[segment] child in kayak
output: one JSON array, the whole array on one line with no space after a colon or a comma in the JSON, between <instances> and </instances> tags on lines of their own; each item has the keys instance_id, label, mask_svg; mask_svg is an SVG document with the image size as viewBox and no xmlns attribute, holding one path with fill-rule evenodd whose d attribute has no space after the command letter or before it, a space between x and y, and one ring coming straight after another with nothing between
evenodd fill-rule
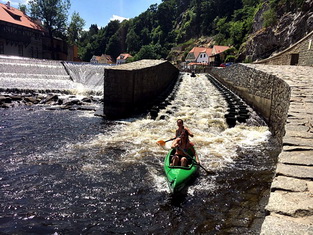
<instances>
[{"instance_id":1,"label":"child in kayak","mask_svg":"<svg viewBox=\"0 0 313 235\"><path fill-rule=\"evenodd\" d=\"M196 153L194 146L194 144L189 141L189 133L187 130L183 130L180 135L180 137L176 138L173 142L171 147L176 149L176 154L172 157L172 161L171 165L176 166L182 166L187 167L189 163L190 165L192 162L192 157L196 155L196 160L198 164L199 162L198 156Z\"/></svg>"}]
</instances>

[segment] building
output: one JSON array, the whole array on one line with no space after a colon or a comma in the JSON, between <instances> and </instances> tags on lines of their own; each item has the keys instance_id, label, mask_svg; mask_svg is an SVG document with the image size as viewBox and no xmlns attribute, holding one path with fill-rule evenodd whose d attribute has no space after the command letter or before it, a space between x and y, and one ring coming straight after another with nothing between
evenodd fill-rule
<instances>
[{"instance_id":1,"label":"building","mask_svg":"<svg viewBox=\"0 0 313 235\"><path fill-rule=\"evenodd\" d=\"M192 63L193 64L203 64L208 65L210 62L210 57L212 54L212 48L196 47L194 47L187 55L185 59L185 62L188 64Z\"/></svg>"},{"instance_id":2,"label":"building","mask_svg":"<svg viewBox=\"0 0 313 235\"><path fill-rule=\"evenodd\" d=\"M230 48L231 47L226 46L222 46L214 45L213 48L198 47L194 47L187 55L185 59L186 64L188 68L191 68L191 66L195 67L196 66L211 65L216 64L217 61L223 61L225 58L224 52Z\"/></svg>"},{"instance_id":3,"label":"building","mask_svg":"<svg viewBox=\"0 0 313 235\"><path fill-rule=\"evenodd\" d=\"M210 64L213 65L217 66L221 63L225 61L226 57L225 51L226 52L231 47L225 46L214 45L212 51L212 55L210 57Z\"/></svg>"},{"instance_id":4,"label":"building","mask_svg":"<svg viewBox=\"0 0 313 235\"><path fill-rule=\"evenodd\" d=\"M95 56L95 55L90 59L90 63L99 64L112 64L114 63L112 57L109 55L103 54L100 56Z\"/></svg>"},{"instance_id":5,"label":"building","mask_svg":"<svg viewBox=\"0 0 313 235\"><path fill-rule=\"evenodd\" d=\"M69 47L67 43L61 39L55 38L51 40L46 29L42 26L40 22L29 17L23 12L15 8L10 6L10 1L5 4L0 3L0 54L43 59L47 59L68 60L72 61L78 57L74 46Z\"/></svg>"},{"instance_id":6,"label":"building","mask_svg":"<svg viewBox=\"0 0 313 235\"><path fill-rule=\"evenodd\" d=\"M43 58L43 43L42 39L45 33L45 29L40 25L36 23L21 11L17 9L10 6L10 2L4 4L0 3L0 54L12 55L26 57L39 58Z\"/></svg>"},{"instance_id":7,"label":"building","mask_svg":"<svg viewBox=\"0 0 313 235\"><path fill-rule=\"evenodd\" d=\"M121 54L117 57L116 64L122 64L126 63L126 61L127 59L133 57L131 55L126 53L123 53Z\"/></svg>"}]
</instances>

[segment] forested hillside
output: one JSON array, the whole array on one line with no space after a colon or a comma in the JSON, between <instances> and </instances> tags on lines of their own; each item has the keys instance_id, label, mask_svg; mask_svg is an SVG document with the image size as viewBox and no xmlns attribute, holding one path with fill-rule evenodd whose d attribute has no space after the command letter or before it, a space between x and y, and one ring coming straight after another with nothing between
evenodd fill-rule
<instances>
[{"instance_id":1,"label":"forested hillside","mask_svg":"<svg viewBox=\"0 0 313 235\"><path fill-rule=\"evenodd\" d=\"M187 50L198 42L198 38L212 38L214 44L233 46L235 49L235 54L239 60L245 60L247 51L245 47L248 39L251 34L257 34L257 31L268 28L273 27L278 24L280 18L288 13L292 14L301 11L312 11L312 9L304 9L312 0L308 1L302 0L163 0L161 4L152 5L144 12L132 19L121 22L117 21L111 21L106 27L98 28L97 25L91 25L88 31L84 32L79 41L79 54L82 60L89 61L92 55L110 54L114 59L121 53L126 52L134 55L133 60L137 60L145 58L152 58L159 59L168 57L171 48L181 46ZM258 59L257 55L254 59Z\"/></svg>"}]
</instances>

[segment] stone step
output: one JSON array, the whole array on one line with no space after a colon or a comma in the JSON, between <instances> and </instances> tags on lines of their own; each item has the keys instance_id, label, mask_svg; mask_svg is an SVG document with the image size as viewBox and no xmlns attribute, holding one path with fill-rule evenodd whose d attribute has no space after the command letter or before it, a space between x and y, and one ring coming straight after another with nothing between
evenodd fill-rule
<instances>
[{"instance_id":1,"label":"stone step","mask_svg":"<svg viewBox=\"0 0 313 235\"><path fill-rule=\"evenodd\" d=\"M313 179L313 167L308 166L290 165L279 163L277 165L276 174L279 175L289 176L297 178L308 179Z\"/></svg>"}]
</instances>

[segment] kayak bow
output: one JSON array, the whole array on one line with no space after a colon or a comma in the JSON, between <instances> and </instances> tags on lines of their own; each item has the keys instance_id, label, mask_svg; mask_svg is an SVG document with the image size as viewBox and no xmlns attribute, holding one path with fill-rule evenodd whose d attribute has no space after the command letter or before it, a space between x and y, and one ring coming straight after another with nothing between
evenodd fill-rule
<instances>
[{"instance_id":1,"label":"kayak bow","mask_svg":"<svg viewBox=\"0 0 313 235\"><path fill-rule=\"evenodd\" d=\"M188 185L188 184L195 176L197 172L199 167L196 163L196 161L192 161L191 164L186 167L178 166L170 166L172 156L174 155L176 150L175 149L171 149L166 156L164 162L164 168L170 190L174 193L179 192ZM192 159L196 160L194 155Z\"/></svg>"}]
</instances>

